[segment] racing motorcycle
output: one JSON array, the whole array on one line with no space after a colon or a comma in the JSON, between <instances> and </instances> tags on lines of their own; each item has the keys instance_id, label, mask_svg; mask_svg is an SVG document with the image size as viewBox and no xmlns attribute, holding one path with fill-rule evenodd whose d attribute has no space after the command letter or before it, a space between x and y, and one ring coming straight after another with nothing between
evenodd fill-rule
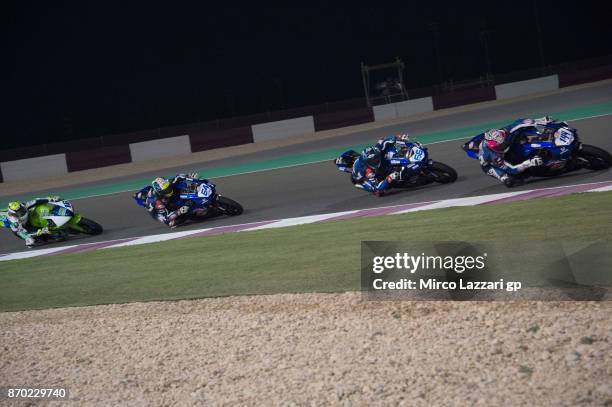
<instances>
[{"instance_id":1,"label":"racing motorcycle","mask_svg":"<svg viewBox=\"0 0 612 407\"><path fill-rule=\"evenodd\" d=\"M66 200L62 201L45 203L37 205L30 210L29 218L28 222L34 227L38 229L42 229L47 228L49 232L36 237L36 244L49 243L67 240L69 235L83 234L90 235L97 235L103 233L103 227L94 221L86 218L75 211L71 203Z\"/></svg>"},{"instance_id":2,"label":"racing motorcycle","mask_svg":"<svg viewBox=\"0 0 612 407\"><path fill-rule=\"evenodd\" d=\"M552 177L580 169L603 170L610 168L612 164L612 156L606 150L580 142L577 130L571 127L565 122L558 122L552 121L545 124L537 124L526 118L526 125L518 129L520 133L515 136L515 140L506 154L505 159L513 165L538 156L542 158L543 165L530 168L518 175L517 178L524 180L530 177ZM484 138L484 132L477 135L461 146L470 158L478 159L480 146Z\"/></svg>"},{"instance_id":3,"label":"racing motorcycle","mask_svg":"<svg viewBox=\"0 0 612 407\"><path fill-rule=\"evenodd\" d=\"M178 183L175 189L179 191L177 198L172 199L172 205L178 208L185 206L190 208L188 213L179 216L178 223L183 223L187 220L192 220L196 221L223 215L232 216L236 216L242 214L243 208L239 203L227 197L219 195L216 190L216 185L205 180L186 180ZM147 186L134 195L135 202L140 206L147 207L146 200L147 194L151 190L152 186Z\"/></svg>"},{"instance_id":4,"label":"racing motorcycle","mask_svg":"<svg viewBox=\"0 0 612 407\"><path fill-rule=\"evenodd\" d=\"M395 171L405 174L405 170L409 169L412 175L408 177L402 176L391 183L391 188L407 188L429 184L435 182L444 184L456 181L457 177L457 172L451 167L445 164L433 160L429 158L428 149L418 142L412 141L409 145L398 150L397 154L392 157L385 157L385 174L381 174L380 179ZM336 166L340 171L351 173L354 162L360 157L360 153L353 150L348 150L334 160Z\"/></svg>"}]
</instances>

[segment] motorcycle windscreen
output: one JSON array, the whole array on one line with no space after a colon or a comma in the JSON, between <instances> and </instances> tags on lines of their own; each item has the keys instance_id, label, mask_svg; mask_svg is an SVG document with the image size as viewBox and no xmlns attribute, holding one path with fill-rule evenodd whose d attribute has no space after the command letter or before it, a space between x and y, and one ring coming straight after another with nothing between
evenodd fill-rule
<instances>
[{"instance_id":1,"label":"motorcycle windscreen","mask_svg":"<svg viewBox=\"0 0 612 407\"><path fill-rule=\"evenodd\" d=\"M461 148L466 152L467 156L473 159L478 159L478 154L479 148L481 143L484 138L484 134L480 134L474 137L469 141L462 145Z\"/></svg>"}]
</instances>

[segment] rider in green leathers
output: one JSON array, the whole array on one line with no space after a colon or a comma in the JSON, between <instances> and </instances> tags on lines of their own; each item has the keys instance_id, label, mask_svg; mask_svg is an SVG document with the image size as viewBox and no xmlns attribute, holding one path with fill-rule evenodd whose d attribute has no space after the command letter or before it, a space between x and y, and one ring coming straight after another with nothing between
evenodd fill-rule
<instances>
[{"instance_id":1,"label":"rider in green leathers","mask_svg":"<svg viewBox=\"0 0 612 407\"><path fill-rule=\"evenodd\" d=\"M43 204L61 201L61 198L54 196L46 198L38 198L24 203L17 201L9 203L7 212L0 225L10 228L16 236L24 240L27 247L33 247L36 242L36 238L50 233L48 228L35 228L29 221L30 212L37 206Z\"/></svg>"}]
</instances>

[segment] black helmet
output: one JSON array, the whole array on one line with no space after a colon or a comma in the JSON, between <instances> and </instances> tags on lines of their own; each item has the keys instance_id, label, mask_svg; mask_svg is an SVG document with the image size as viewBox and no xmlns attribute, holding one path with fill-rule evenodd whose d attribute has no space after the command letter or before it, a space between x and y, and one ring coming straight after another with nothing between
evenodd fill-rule
<instances>
[{"instance_id":1,"label":"black helmet","mask_svg":"<svg viewBox=\"0 0 612 407\"><path fill-rule=\"evenodd\" d=\"M363 155L364 156L366 165L371 168L376 169L380 168L382 161L382 153L380 149L376 147L369 147L364 150Z\"/></svg>"}]
</instances>

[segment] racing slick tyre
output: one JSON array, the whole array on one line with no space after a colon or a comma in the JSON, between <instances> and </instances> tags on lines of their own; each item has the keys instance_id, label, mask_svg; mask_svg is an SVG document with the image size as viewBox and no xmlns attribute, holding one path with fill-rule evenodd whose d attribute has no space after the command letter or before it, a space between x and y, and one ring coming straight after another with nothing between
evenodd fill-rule
<instances>
[{"instance_id":1,"label":"racing slick tyre","mask_svg":"<svg viewBox=\"0 0 612 407\"><path fill-rule=\"evenodd\" d=\"M607 151L597 147L590 145L586 144L582 144L580 151L578 153L578 157L587 161L582 163L582 167L593 170L602 170L610 168L612 165L612 156Z\"/></svg>"},{"instance_id":2,"label":"racing slick tyre","mask_svg":"<svg viewBox=\"0 0 612 407\"><path fill-rule=\"evenodd\" d=\"M103 229L101 225L94 221L83 217L78 224L83 230L85 234L92 235L97 235L102 233Z\"/></svg>"},{"instance_id":3,"label":"racing slick tyre","mask_svg":"<svg viewBox=\"0 0 612 407\"><path fill-rule=\"evenodd\" d=\"M451 183L457 180L457 172L451 167L445 164L438 162L434 161L429 169L437 176L434 182L443 183Z\"/></svg>"},{"instance_id":4,"label":"racing slick tyre","mask_svg":"<svg viewBox=\"0 0 612 407\"><path fill-rule=\"evenodd\" d=\"M235 216L239 215L243 213L243 207L237 202L229 198L220 195L217 199L217 205L226 215L231 216Z\"/></svg>"}]
</instances>

